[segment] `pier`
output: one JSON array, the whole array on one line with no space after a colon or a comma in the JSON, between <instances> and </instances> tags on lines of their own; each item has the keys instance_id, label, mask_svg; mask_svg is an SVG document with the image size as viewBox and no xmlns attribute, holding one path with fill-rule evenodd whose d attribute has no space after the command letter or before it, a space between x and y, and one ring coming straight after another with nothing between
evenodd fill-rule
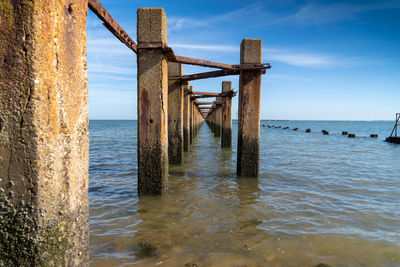
<instances>
[{"instance_id":1,"label":"pier","mask_svg":"<svg viewBox=\"0 0 400 267\"><path fill-rule=\"evenodd\" d=\"M386 138L386 141L390 143L399 144L400 144L400 137L397 135L398 131L398 126L400 118L400 113L396 113L396 115L395 124L393 129L389 137Z\"/></svg>"},{"instance_id":2,"label":"pier","mask_svg":"<svg viewBox=\"0 0 400 267\"><path fill-rule=\"evenodd\" d=\"M89 217L88 210L89 148L88 125L88 89L86 51L86 20L88 9L95 13L110 32L137 56L138 154L138 194L163 194L167 192L169 164L181 164L185 151L189 151L199 128L205 120L216 137L221 137L221 148L230 148L232 144L232 99L237 94L232 89L232 81L226 81L216 85L220 93L198 91L190 82L201 79L239 75L239 125L237 157L237 176L257 177L259 168L261 75L271 68L270 64L262 62L262 39L243 39L240 48L240 63L235 65L177 56L168 44L167 16L162 8L139 8L137 12L137 44L97 0L53 1L15 2L1 6L0 35L1 39L0 58L4 64L0 65L1 104L0 131L0 190L1 234L6 237L0 250L1 265L22 265L87 266L89 262L88 245ZM185 64L217 69L213 71L193 74L183 74L183 68ZM213 100L200 101L205 97Z\"/></svg>"}]
</instances>

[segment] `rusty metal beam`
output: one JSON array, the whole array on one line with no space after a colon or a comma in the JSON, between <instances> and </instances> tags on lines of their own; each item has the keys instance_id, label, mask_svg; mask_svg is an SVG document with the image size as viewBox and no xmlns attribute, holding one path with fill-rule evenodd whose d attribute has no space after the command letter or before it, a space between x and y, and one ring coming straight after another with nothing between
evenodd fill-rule
<instances>
[{"instance_id":1,"label":"rusty metal beam","mask_svg":"<svg viewBox=\"0 0 400 267\"><path fill-rule=\"evenodd\" d=\"M223 95L221 93L205 92L199 92L195 91L194 90L193 95L204 95L213 96L217 97L215 96L219 96Z\"/></svg>"},{"instance_id":2,"label":"rusty metal beam","mask_svg":"<svg viewBox=\"0 0 400 267\"><path fill-rule=\"evenodd\" d=\"M210 102L203 102L195 101L197 105L207 105L212 104L210 105L214 104L214 101Z\"/></svg>"},{"instance_id":3,"label":"rusty metal beam","mask_svg":"<svg viewBox=\"0 0 400 267\"><path fill-rule=\"evenodd\" d=\"M212 106L208 107L201 107L197 108L200 110L207 110L212 108Z\"/></svg>"},{"instance_id":4,"label":"rusty metal beam","mask_svg":"<svg viewBox=\"0 0 400 267\"><path fill-rule=\"evenodd\" d=\"M88 0L88 6L91 11L101 20L103 21L103 25L118 39L134 52L137 53L137 45L123 29L113 18L110 14L102 5L98 0Z\"/></svg>"},{"instance_id":5,"label":"rusty metal beam","mask_svg":"<svg viewBox=\"0 0 400 267\"><path fill-rule=\"evenodd\" d=\"M232 75L238 75L240 74L240 70L221 70L217 71L214 71L201 73L188 75L182 75L184 76L180 77L180 80L185 81L189 81L203 79L220 77Z\"/></svg>"},{"instance_id":6,"label":"rusty metal beam","mask_svg":"<svg viewBox=\"0 0 400 267\"><path fill-rule=\"evenodd\" d=\"M185 64L200 66L206 67L223 69L228 70L233 70L238 69L233 66L233 65L215 62L204 60L186 57L179 56L175 56L176 62L180 63Z\"/></svg>"}]
</instances>

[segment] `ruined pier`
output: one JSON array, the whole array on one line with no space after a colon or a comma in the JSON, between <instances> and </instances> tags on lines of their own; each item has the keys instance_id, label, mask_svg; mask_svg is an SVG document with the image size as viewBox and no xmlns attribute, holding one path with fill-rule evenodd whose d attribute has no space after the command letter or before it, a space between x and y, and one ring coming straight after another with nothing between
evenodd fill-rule
<instances>
[{"instance_id":1,"label":"ruined pier","mask_svg":"<svg viewBox=\"0 0 400 267\"><path fill-rule=\"evenodd\" d=\"M232 99L238 93L232 90L232 81L224 81L215 92L201 92L194 87L195 80L236 75L240 75L239 94L239 125L237 165L237 176L257 177L258 171L261 77L271 66L261 62L261 39L244 39L241 45L241 63L236 65L214 62L175 55L173 49L168 46L167 16L162 8L139 8L137 12L137 44L122 28L98 0L22 1L4 1L0 5L0 159L0 265L41 266L85 266L89 265L88 244L89 217L88 212L89 147L88 142L88 89L86 51L86 21L88 9L95 13L113 35L137 55L138 157L138 194L162 194L167 192L169 164L181 164L184 159L184 151L189 151L202 124L205 120L217 138L221 138L221 147L229 149L232 145ZM184 68L186 64L218 69L194 74L184 74Z\"/></svg>"}]
</instances>

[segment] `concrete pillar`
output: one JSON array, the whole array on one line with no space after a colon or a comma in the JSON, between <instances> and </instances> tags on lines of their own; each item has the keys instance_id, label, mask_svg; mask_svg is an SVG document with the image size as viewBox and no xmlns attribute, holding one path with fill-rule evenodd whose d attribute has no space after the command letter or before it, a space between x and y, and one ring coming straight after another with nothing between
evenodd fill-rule
<instances>
[{"instance_id":1,"label":"concrete pillar","mask_svg":"<svg viewBox=\"0 0 400 267\"><path fill-rule=\"evenodd\" d=\"M194 139L193 126L193 105L194 107L193 101L194 100L190 99L190 144L192 144ZM193 86L190 86L190 91L193 91Z\"/></svg>"},{"instance_id":2,"label":"concrete pillar","mask_svg":"<svg viewBox=\"0 0 400 267\"><path fill-rule=\"evenodd\" d=\"M183 159L183 87L178 79L174 79L168 81L168 148L169 164L178 164L182 163ZM183 67L181 63L168 62L168 76L181 76L183 73Z\"/></svg>"},{"instance_id":3,"label":"concrete pillar","mask_svg":"<svg viewBox=\"0 0 400 267\"><path fill-rule=\"evenodd\" d=\"M261 84L261 70L243 70L240 72L239 87L239 110L238 133L238 148L237 171L237 176L245 176L254 177L258 175L259 169L260 122L260 106ZM244 39L241 44L241 64L262 64L262 39Z\"/></svg>"},{"instance_id":4,"label":"concrete pillar","mask_svg":"<svg viewBox=\"0 0 400 267\"><path fill-rule=\"evenodd\" d=\"M216 104L215 117L215 129L214 136L216 137L220 137L221 135L222 117L222 112L221 105L219 104ZM219 103L222 101L222 97L217 97L216 100Z\"/></svg>"},{"instance_id":5,"label":"concrete pillar","mask_svg":"<svg viewBox=\"0 0 400 267\"><path fill-rule=\"evenodd\" d=\"M189 90L189 86L185 86L184 98L183 113L183 131L184 147L184 151L189 151L190 149L190 104L191 100L190 99L191 95Z\"/></svg>"},{"instance_id":6,"label":"concrete pillar","mask_svg":"<svg viewBox=\"0 0 400 267\"><path fill-rule=\"evenodd\" d=\"M86 47L86 33L87 1L83 0L68 1L64 0L54 1L45 0L41 1L0 1L0 178L0 266L84 266L88 265L88 142L88 97Z\"/></svg>"},{"instance_id":7,"label":"concrete pillar","mask_svg":"<svg viewBox=\"0 0 400 267\"><path fill-rule=\"evenodd\" d=\"M231 148L232 144L232 98L230 97L224 97L222 100L222 124L221 143L221 147L224 148ZM230 81L223 81L222 84L222 92L228 92L232 91L232 82Z\"/></svg>"},{"instance_id":8,"label":"concrete pillar","mask_svg":"<svg viewBox=\"0 0 400 267\"><path fill-rule=\"evenodd\" d=\"M139 8L137 14L137 23L138 45L137 62L138 74L137 78L138 102L138 184L139 194L161 194L166 191L168 175L168 76L168 66L166 58L162 51L162 45L167 45L167 18L162 8Z\"/></svg>"}]
</instances>

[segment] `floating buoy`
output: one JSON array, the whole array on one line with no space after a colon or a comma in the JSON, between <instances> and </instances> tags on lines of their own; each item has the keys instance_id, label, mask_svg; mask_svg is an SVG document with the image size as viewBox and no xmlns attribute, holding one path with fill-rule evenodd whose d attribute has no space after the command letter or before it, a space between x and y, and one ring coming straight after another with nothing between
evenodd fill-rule
<instances>
[{"instance_id":1,"label":"floating buoy","mask_svg":"<svg viewBox=\"0 0 400 267\"><path fill-rule=\"evenodd\" d=\"M311 129L306 129L306 133L310 133L311 131Z\"/></svg>"},{"instance_id":2,"label":"floating buoy","mask_svg":"<svg viewBox=\"0 0 400 267\"><path fill-rule=\"evenodd\" d=\"M342 131L342 135L348 135L348 132L346 131Z\"/></svg>"},{"instance_id":3,"label":"floating buoy","mask_svg":"<svg viewBox=\"0 0 400 267\"><path fill-rule=\"evenodd\" d=\"M348 137L351 138L355 138L357 136L354 134L348 134Z\"/></svg>"},{"instance_id":4,"label":"floating buoy","mask_svg":"<svg viewBox=\"0 0 400 267\"><path fill-rule=\"evenodd\" d=\"M378 134L371 134L370 137L373 138L378 138Z\"/></svg>"}]
</instances>

